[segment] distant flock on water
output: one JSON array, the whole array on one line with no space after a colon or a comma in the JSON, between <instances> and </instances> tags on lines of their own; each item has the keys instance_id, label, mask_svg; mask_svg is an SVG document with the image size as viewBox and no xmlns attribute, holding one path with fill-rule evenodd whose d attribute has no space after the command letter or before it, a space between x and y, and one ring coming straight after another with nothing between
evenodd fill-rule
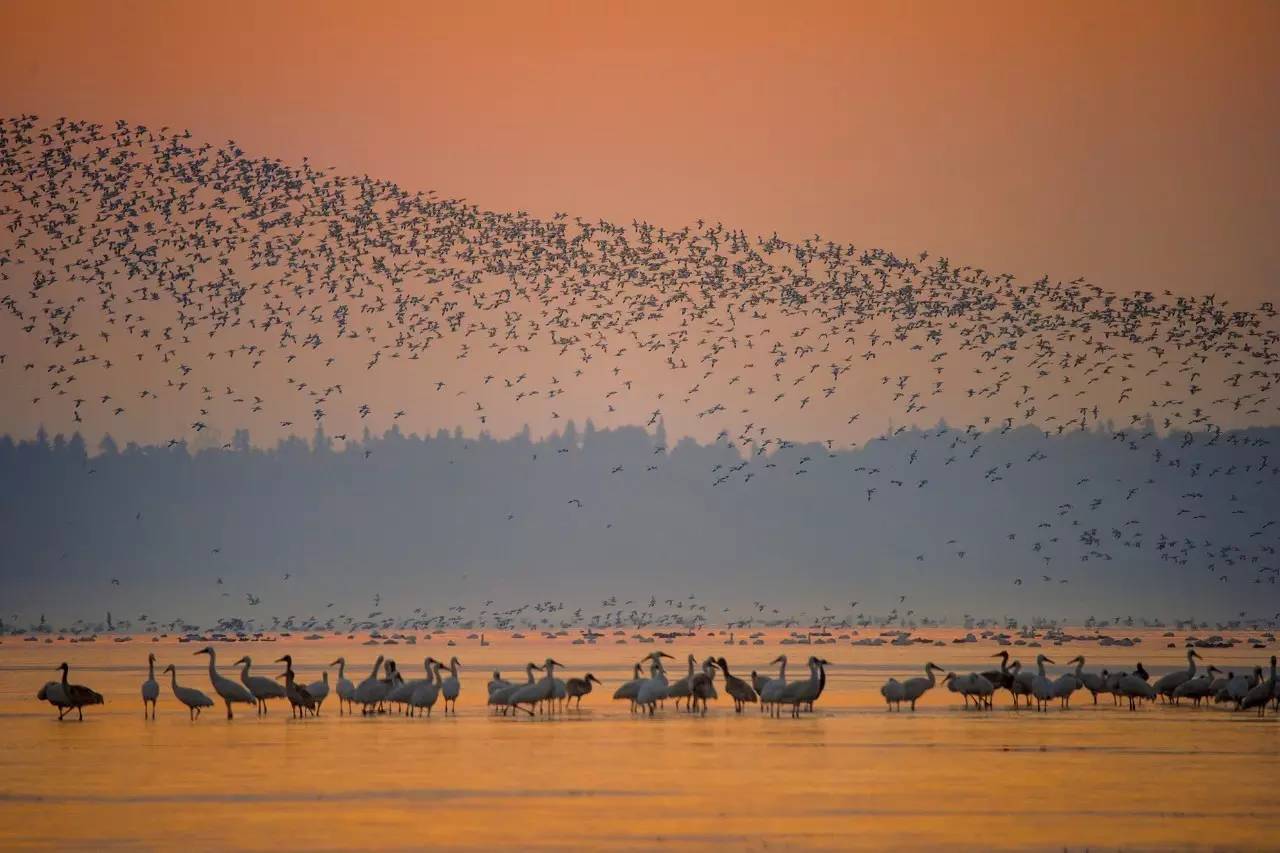
<instances>
[{"instance_id":1,"label":"distant flock on water","mask_svg":"<svg viewBox=\"0 0 1280 853\"><path fill-rule=\"evenodd\" d=\"M889 680L879 689L889 711L901 711L905 702L912 712L920 700L939 683L962 697L966 708L991 710L997 690L1008 691L1014 707L1046 711L1055 702L1066 711L1075 693L1085 690L1095 706L1102 695L1135 711L1143 702L1188 703L1198 708L1211 702L1264 715L1268 705L1280 714L1280 695L1276 656L1271 656L1268 676L1260 665L1239 674L1210 665L1198 671L1199 652L1187 649L1187 666L1152 681L1141 662L1130 672L1085 672L1085 658L1079 655L1066 663L1071 669L1052 679L1044 666L1056 662L1040 653L1032 671L1001 650L999 668L959 675L927 662L922 677ZM652 716L671 699L676 709L705 716L711 701L720 699L717 677L739 715L750 704L775 717L812 712L826 687L828 660L810 655L805 677L787 680L788 656L775 657L776 677L752 670L749 681L734 675L725 657L707 657L701 663L690 653L687 676L670 681L663 660L674 656L655 650L633 665L632 677L614 690L613 699L628 702L631 713ZM328 665L338 669L334 689L341 714L375 715L397 713L407 716L430 715L439 702L444 713L454 712L461 691L460 662L456 656L446 662L426 657L423 678L407 679L393 661L378 655L368 676L357 684L346 677L346 659L340 657ZM194 654L208 657L208 677L214 693L224 702L227 719L233 719L235 704L251 705L263 716L271 699L287 699L294 717L318 716L331 691L328 666L319 680L305 685L297 680L290 654L274 660L285 667L275 678L254 674L252 658L244 655L232 665L241 667L239 682L219 673L215 649L209 645ZM602 682L591 673L563 680L555 675L562 663L550 658L526 664L524 681L507 681L496 670L487 684L487 704L495 714L541 716L581 710L581 702ZM74 711L81 721L86 707L104 704L104 695L84 685L71 683L68 663L60 664L61 680L46 682L36 697L56 707L60 721ZM164 666L173 697L187 709L193 721L216 702L202 690L179 683L176 665ZM148 654L148 676L140 686L145 718L154 719L161 693L156 654Z\"/></svg>"}]
</instances>

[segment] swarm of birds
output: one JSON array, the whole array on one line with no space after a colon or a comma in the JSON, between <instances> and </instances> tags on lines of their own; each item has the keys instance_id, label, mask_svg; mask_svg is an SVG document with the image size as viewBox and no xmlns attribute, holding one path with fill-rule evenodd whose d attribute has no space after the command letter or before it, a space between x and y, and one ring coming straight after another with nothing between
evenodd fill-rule
<instances>
[{"instance_id":1,"label":"swarm of birds","mask_svg":"<svg viewBox=\"0 0 1280 853\"><path fill-rule=\"evenodd\" d=\"M938 475L913 476L928 452L943 452L942 472L980 473L974 488L995 488L1051 453L1050 440L1107 426L1120 448L1148 457L1162 476L1124 484L1125 502L1144 501L1166 513L1159 530L1105 501L1087 476L1061 486L1056 517L1006 536L1038 571L996 580L1004 585L1069 584L1053 562L1068 541L1081 547L1080 561L1110 561L1125 548L1157 549L1166 560L1197 563L1224 583L1276 583L1278 527L1266 507L1280 469L1254 428L1273 420L1279 326L1273 304L1237 308L1211 294L1109 290L1082 280L1027 282L924 252L909 257L818 237L755 236L705 219L683 227L492 211L383 180L251 155L236 144L195 141L189 132L23 115L0 121L0 387L51 422L107 431L115 424L182 424L168 446L185 447L249 422L287 434L299 423L392 424L436 404L486 431L492 418L552 424L567 408L612 423L676 424L731 448L737 460L706 472L712 486L762 488L783 462L798 483L851 446L896 438L929 422L892 470L865 466L844 472L859 502L936 486ZM402 395L386 402L348 398L376 370ZM1000 439L1028 428L1045 440L1022 458L1002 457ZM666 460L663 446L645 470L618 462L601 469L599 477L638 478ZM1234 506L1207 506L1201 482L1229 479ZM1199 535L1214 514L1233 516L1230 542ZM1249 451L1248 463L1219 465L1214 455L1225 446ZM789 457L799 432L826 450ZM567 493L556 498L567 514L586 508L587 498ZM899 420L881 432L862 415L871 411ZM964 544L952 541L945 552L963 560ZM244 450L238 437L211 449Z\"/></svg>"}]
</instances>

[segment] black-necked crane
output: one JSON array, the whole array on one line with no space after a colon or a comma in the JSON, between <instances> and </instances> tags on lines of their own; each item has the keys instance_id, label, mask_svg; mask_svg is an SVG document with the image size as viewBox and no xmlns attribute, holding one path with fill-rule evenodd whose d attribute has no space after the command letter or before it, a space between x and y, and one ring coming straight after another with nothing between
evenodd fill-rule
<instances>
[{"instance_id":1,"label":"black-necked crane","mask_svg":"<svg viewBox=\"0 0 1280 853\"><path fill-rule=\"evenodd\" d=\"M754 703L758 701L758 696L752 685L730 673L728 663L724 657L720 657L716 662L724 676L726 693L735 701L735 713L741 713L746 703Z\"/></svg>"},{"instance_id":2,"label":"black-necked crane","mask_svg":"<svg viewBox=\"0 0 1280 853\"><path fill-rule=\"evenodd\" d=\"M567 696L569 701L576 699L576 709L580 710L582 697L592 693L592 684L597 684L604 685L591 673L587 673L581 678L571 678L567 680L566 685Z\"/></svg>"},{"instance_id":3,"label":"black-necked crane","mask_svg":"<svg viewBox=\"0 0 1280 853\"><path fill-rule=\"evenodd\" d=\"M103 696L95 691L85 686L69 683L69 665L64 661L58 668L63 673L60 684L63 696L69 709L76 709L78 716L78 720L83 721L83 706L104 704ZM60 714L59 719L63 719L63 715Z\"/></svg>"}]
</instances>

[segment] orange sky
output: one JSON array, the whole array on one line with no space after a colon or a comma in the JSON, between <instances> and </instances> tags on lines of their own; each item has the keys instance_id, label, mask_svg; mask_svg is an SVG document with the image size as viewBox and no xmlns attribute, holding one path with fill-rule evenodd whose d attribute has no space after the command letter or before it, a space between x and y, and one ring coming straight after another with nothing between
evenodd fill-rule
<instances>
[{"instance_id":1,"label":"orange sky","mask_svg":"<svg viewBox=\"0 0 1280 853\"><path fill-rule=\"evenodd\" d=\"M0 59L0 110L187 127L202 139L234 138L252 152L363 171L491 206L681 224L701 216L763 232L808 233L907 251L925 249L991 269L1066 279L1082 274L1120 292L1139 287L1228 294L1251 303L1273 297L1280 225L1280 3L1134 3L883 3L717 5L657 4L325 4L9 3L0 12L9 39Z\"/></svg>"}]
</instances>

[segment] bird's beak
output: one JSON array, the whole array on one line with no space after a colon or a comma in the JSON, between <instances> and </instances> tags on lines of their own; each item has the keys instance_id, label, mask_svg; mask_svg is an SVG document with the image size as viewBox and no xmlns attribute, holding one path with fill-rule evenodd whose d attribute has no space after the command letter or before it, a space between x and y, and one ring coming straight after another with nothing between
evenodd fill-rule
<instances>
[{"instance_id":1,"label":"bird's beak","mask_svg":"<svg viewBox=\"0 0 1280 853\"><path fill-rule=\"evenodd\" d=\"M674 656L671 655L661 651L657 652L661 657L665 657L670 659L674 659Z\"/></svg>"},{"instance_id":2,"label":"bird's beak","mask_svg":"<svg viewBox=\"0 0 1280 853\"><path fill-rule=\"evenodd\" d=\"M593 682L597 684L604 685L601 681L593 675L589 675L586 680Z\"/></svg>"},{"instance_id":3,"label":"bird's beak","mask_svg":"<svg viewBox=\"0 0 1280 853\"><path fill-rule=\"evenodd\" d=\"M1051 659L1046 657L1045 660L1048 663L1052 663L1056 665L1055 661Z\"/></svg>"},{"instance_id":4,"label":"bird's beak","mask_svg":"<svg viewBox=\"0 0 1280 853\"><path fill-rule=\"evenodd\" d=\"M566 665L554 660L551 663L556 666L563 667Z\"/></svg>"},{"instance_id":5,"label":"bird's beak","mask_svg":"<svg viewBox=\"0 0 1280 853\"><path fill-rule=\"evenodd\" d=\"M275 662L284 662L288 660L288 656L284 656L276 660Z\"/></svg>"}]
</instances>

